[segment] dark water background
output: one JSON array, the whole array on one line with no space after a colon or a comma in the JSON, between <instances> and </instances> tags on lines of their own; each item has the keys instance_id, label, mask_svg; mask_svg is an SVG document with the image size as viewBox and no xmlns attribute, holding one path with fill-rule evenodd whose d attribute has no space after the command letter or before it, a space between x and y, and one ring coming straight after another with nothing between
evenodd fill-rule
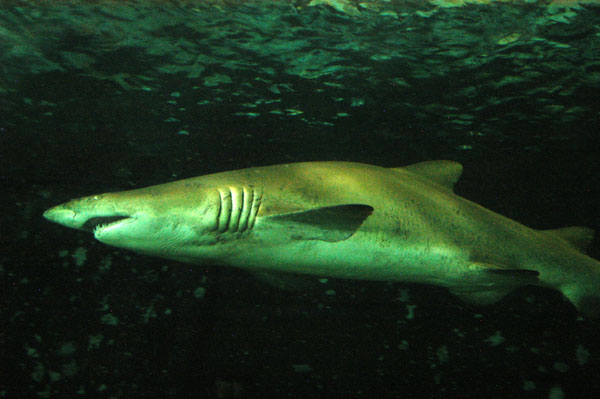
<instances>
[{"instance_id":1,"label":"dark water background","mask_svg":"<svg viewBox=\"0 0 600 399\"><path fill-rule=\"evenodd\" d=\"M101 245L89 235L48 223L40 217L44 209L82 195L140 187L218 171L294 161L347 160L393 167L433 159L453 159L466 167L456 193L536 229L579 225L600 228L600 142L600 8L593 4L561 8L543 1L455 7L399 0L387 2L330 1L328 6L297 2L144 1L112 2L3 2L0 11L0 397L335 397L351 398L372 397L597 397L600 393L600 323L580 317L559 293L539 288L523 287L496 305L482 308L467 306L441 288L332 280L301 293L280 292L230 268L191 266L138 255ZM599 259L600 247L597 236L590 253Z\"/></svg>"}]
</instances>

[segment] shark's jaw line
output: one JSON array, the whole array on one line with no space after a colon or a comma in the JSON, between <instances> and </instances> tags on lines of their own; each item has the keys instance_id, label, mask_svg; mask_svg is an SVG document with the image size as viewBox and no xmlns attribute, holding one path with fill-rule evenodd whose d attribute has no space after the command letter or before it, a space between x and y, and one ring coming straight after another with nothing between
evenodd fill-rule
<instances>
[{"instance_id":1,"label":"shark's jaw line","mask_svg":"<svg viewBox=\"0 0 600 399\"><path fill-rule=\"evenodd\" d=\"M81 227L82 230L93 232L95 234L105 229L116 225L123 221L132 218L124 215L115 215L113 216L105 216L93 217L87 220Z\"/></svg>"}]
</instances>

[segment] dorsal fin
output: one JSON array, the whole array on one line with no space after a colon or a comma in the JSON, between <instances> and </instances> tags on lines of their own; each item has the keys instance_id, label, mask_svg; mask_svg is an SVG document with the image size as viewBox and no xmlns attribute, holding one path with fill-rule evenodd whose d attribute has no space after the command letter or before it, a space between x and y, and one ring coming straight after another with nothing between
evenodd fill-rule
<instances>
[{"instance_id":1,"label":"dorsal fin","mask_svg":"<svg viewBox=\"0 0 600 399\"><path fill-rule=\"evenodd\" d=\"M433 161L423 162L399 168L391 168L394 170L405 170L417 174L442 186L447 188L448 190L452 191L455 183L457 182L462 174L463 168L461 164L457 162L446 160L441 160L439 161Z\"/></svg>"},{"instance_id":2,"label":"dorsal fin","mask_svg":"<svg viewBox=\"0 0 600 399\"><path fill-rule=\"evenodd\" d=\"M575 227L570 227L548 230L544 230L544 232L558 237L568 242L572 246L580 251L585 252L591 243L594 237L595 233L593 229L585 227L577 226Z\"/></svg>"}]
</instances>

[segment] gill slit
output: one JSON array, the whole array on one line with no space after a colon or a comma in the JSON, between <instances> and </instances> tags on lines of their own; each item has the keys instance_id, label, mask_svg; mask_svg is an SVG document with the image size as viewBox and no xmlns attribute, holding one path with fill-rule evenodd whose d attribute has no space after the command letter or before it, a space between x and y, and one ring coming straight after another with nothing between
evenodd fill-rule
<instances>
[{"instance_id":1,"label":"gill slit","mask_svg":"<svg viewBox=\"0 0 600 399\"><path fill-rule=\"evenodd\" d=\"M229 219L229 224L228 231L233 232L239 231L238 230L240 215L242 210L243 202L243 188L241 189L237 187L231 188L230 186L231 200L231 215Z\"/></svg>"},{"instance_id":2,"label":"gill slit","mask_svg":"<svg viewBox=\"0 0 600 399\"><path fill-rule=\"evenodd\" d=\"M216 217L215 229L218 233L231 232L244 232L253 228L259 211L263 194L262 188L249 187L228 187L218 189L219 197L219 202Z\"/></svg>"},{"instance_id":3,"label":"gill slit","mask_svg":"<svg viewBox=\"0 0 600 399\"><path fill-rule=\"evenodd\" d=\"M254 190L248 190L244 187L242 190L242 207L240 216L238 224L238 231L245 231L248 226L248 218L250 214L251 209L251 205L254 197Z\"/></svg>"},{"instance_id":4,"label":"gill slit","mask_svg":"<svg viewBox=\"0 0 600 399\"><path fill-rule=\"evenodd\" d=\"M249 211L248 220L248 229L251 230L254 226L258 212L260 208L263 195L263 190L261 187L253 188L253 194L252 203Z\"/></svg>"},{"instance_id":5,"label":"gill slit","mask_svg":"<svg viewBox=\"0 0 600 399\"><path fill-rule=\"evenodd\" d=\"M221 217L222 209L222 195L220 190L217 190L217 192L219 196L218 207L214 224L214 231L219 231L219 221Z\"/></svg>"},{"instance_id":6,"label":"gill slit","mask_svg":"<svg viewBox=\"0 0 600 399\"><path fill-rule=\"evenodd\" d=\"M231 215L231 192L229 189L226 191L219 188L220 201L220 205L217 222L217 232L222 233L226 231L229 227L229 222Z\"/></svg>"}]
</instances>

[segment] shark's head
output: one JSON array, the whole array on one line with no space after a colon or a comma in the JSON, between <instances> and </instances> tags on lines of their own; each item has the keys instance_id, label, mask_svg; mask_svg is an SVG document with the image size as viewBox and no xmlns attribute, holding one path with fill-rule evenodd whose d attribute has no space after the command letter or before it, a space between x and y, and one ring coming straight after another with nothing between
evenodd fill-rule
<instances>
[{"instance_id":1,"label":"shark's head","mask_svg":"<svg viewBox=\"0 0 600 399\"><path fill-rule=\"evenodd\" d=\"M194 254L202 247L213 245L217 238L214 232L219 210L219 194L213 190L207 190L197 184L179 184L155 186L137 190L102 194L79 198L44 211L44 218L67 227L92 232L96 239L106 244L143 253L176 259L181 258L185 259L188 255Z\"/></svg>"}]
</instances>

